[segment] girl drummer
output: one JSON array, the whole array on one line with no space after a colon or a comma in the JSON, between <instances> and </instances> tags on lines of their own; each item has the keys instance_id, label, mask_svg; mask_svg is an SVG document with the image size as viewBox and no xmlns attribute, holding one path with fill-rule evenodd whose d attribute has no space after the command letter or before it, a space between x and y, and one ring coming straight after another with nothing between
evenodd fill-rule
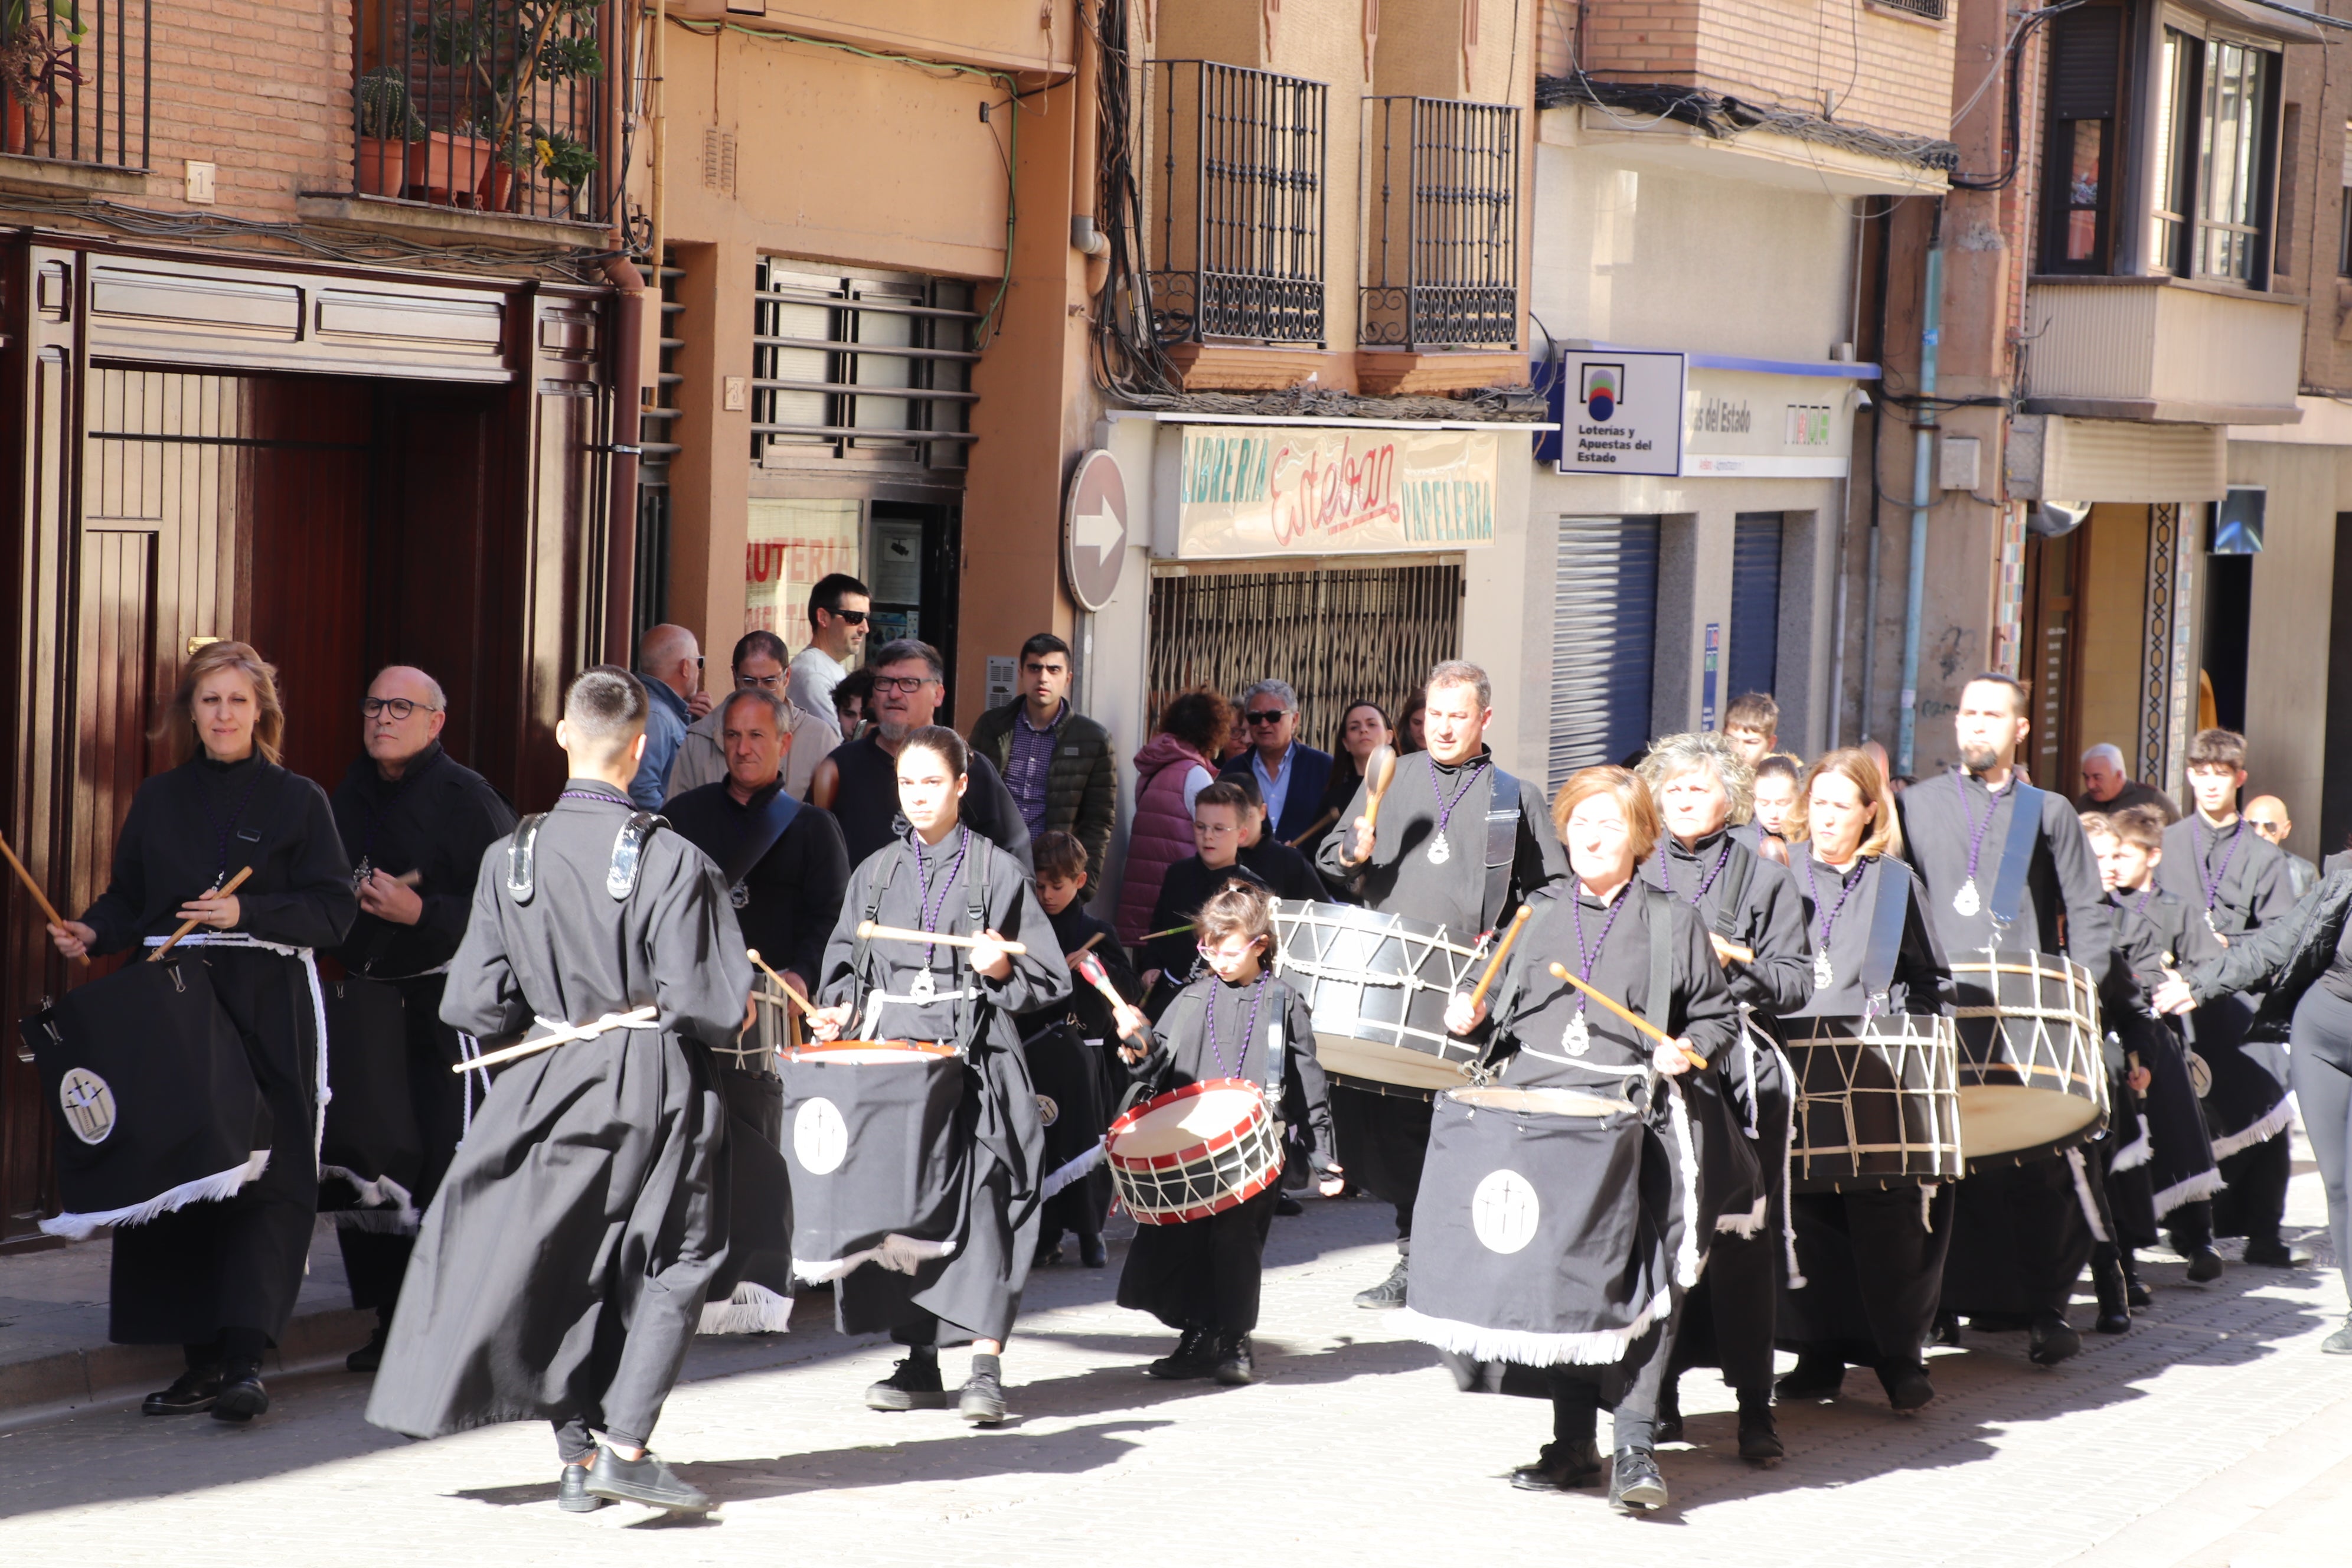
<instances>
[{"instance_id":1,"label":"girl drummer","mask_svg":"<svg viewBox=\"0 0 2352 1568\"><path fill-rule=\"evenodd\" d=\"M941 1331L974 1342L971 1375L961 1391L960 1412L974 1425L995 1425L1005 1416L1001 1359L1037 1244L1044 1128L1013 1017L1065 997L1072 982L1057 939L1020 863L960 821L969 759L964 741L945 727L923 726L908 734L896 758L899 805L910 829L857 867L826 952L812 1033L829 1041L856 1027L861 1037L951 1042L968 1054L965 1105L944 1133L970 1145L951 1160L932 1150L887 1152L963 1171L963 1212L954 1250L919 1265L911 1277L867 1265L840 1280L837 1300L842 1328L851 1334L886 1330L910 1352L889 1377L866 1391L870 1408L903 1412L943 1394L937 1349ZM929 943L887 933L859 935L861 926L961 937L964 943ZM856 1180L854 1149L845 1178Z\"/></svg>"},{"instance_id":2,"label":"girl drummer","mask_svg":"<svg viewBox=\"0 0 2352 1568\"><path fill-rule=\"evenodd\" d=\"M351 873L326 796L316 784L279 766L284 721L272 668L247 643L210 642L189 658L168 718L193 730L199 754L141 784L117 840L110 886L79 920L48 928L58 948L70 957L157 943L187 921L216 998L243 1037L275 1129L267 1171L229 1200L196 1203L114 1232L110 1333L121 1343L182 1343L188 1370L169 1387L146 1397L148 1415L211 1412L218 1419L245 1422L269 1406L258 1372L265 1350L284 1331L302 1282L316 1205L320 992L308 950L339 944L358 913ZM245 868L251 874L232 891L224 886Z\"/></svg>"},{"instance_id":3,"label":"girl drummer","mask_svg":"<svg viewBox=\"0 0 2352 1568\"><path fill-rule=\"evenodd\" d=\"M1949 971L1925 910L1924 890L1902 857L1901 832L1883 773L1867 751L1844 748L1818 759L1803 780L1791 828L1793 871L1814 949L1814 998L1795 1016L1844 1020L1948 1012L1953 994ZM1778 1385L1782 1400L1834 1395L1849 1362L1874 1366L1895 1410L1915 1411L1934 1396L1922 1359L1939 1297L1955 1191L1948 1183L1924 1199L1914 1186L1796 1194L1790 1200L1799 1275L1806 1283L1784 1295L1781 1321L1800 1350L1800 1363ZM1873 931L1897 929L1879 906L1891 898L1907 900L1894 952L1873 954Z\"/></svg>"},{"instance_id":4,"label":"girl drummer","mask_svg":"<svg viewBox=\"0 0 2352 1568\"><path fill-rule=\"evenodd\" d=\"M1277 1120L1308 1133L1308 1160L1325 1197L1338 1196L1343 1184L1334 1148L1324 1073L1314 1058L1311 1015L1304 997L1264 968L1274 943L1274 897L1262 888L1235 879L1205 900L1195 919L1199 952L1207 970L1174 997L1147 1041L1122 1049L1140 1083L1152 1094L1213 1079L1240 1079L1258 1086ZM1259 1314L1263 1252L1280 1189L1278 1179L1242 1203L1200 1220L1139 1226L1123 1271L1117 1298L1120 1306L1152 1313L1181 1334L1172 1353L1149 1364L1148 1374L1167 1381L1213 1376L1222 1384L1243 1385L1255 1378L1250 1337ZM1143 1022L1131 1006L1121 1016L1123 1028Z\"/></svg>"},{"instance_id":5,"label":"girl drummer","mask_svg":"<svg viewBox=\"0 0 2352 1568\"><path fill-rule=\"evenodd\" d=\"M1636 868L1655 849L1662 826L1648 788L1627 769L1601 765L1572 774L1553 803L1553 818L1567 849L1573 878L1531 896L1533 913L1506 966L1494 1006L1504 1084L1639 1094L1643 1077L1683 1078L1696 1060L1710 1060L1736 1041L1739 1019L1706 929L1691 907L1635 878ZM1591 1484L1607 1474L1611 1504L1627 1511L1663 1508L1668 1497L1654 1455L1654 1418L1664 1365L1663 1326L1643 1315L1614 1365L1558 1364L1549 1367L1555 1437L1535 1462L1513 1471L1514 1484L1528 1490L1565 1489ZM1656 1043L1551 971L1556 964L1656 1025L1670 1038ZM1448 1028L1467 1036L1486 1021L1489 1005L1458 994L1448 1009ZM1615 1405L1614 1465L1602 1461L1595 1442L1598 1407L1611 1398ZM1676 1212L1648 1215L1648 1233L1662 1236L1681 1218ZM1661 1120L1681 1113L1672 1095L1652 1095L1653 1115ZM1667 995L1652 995L1654 967L1664 957ZM1622 1272L1635 1259L1595 1259L1594 1270ZM1704 1075L1695 1075L1687 1091L1711 1094ZM1659 1135L1670 1150L1684 1145L1671 1128ZM1630 1215L1620 1235L1644 1234ZM1559 1259L1529 1259L1534 1268L1558 1268ZM1624 1201L1646 1201L1629 1188Z\"/></svg>"}]
</instances>

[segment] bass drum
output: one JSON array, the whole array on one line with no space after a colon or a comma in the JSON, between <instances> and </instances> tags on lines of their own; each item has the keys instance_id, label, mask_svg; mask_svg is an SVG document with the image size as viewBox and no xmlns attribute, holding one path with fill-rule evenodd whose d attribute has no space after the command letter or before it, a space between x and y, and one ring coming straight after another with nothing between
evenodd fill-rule
<instances>
[{"instance_id":1,"label":"bass drum","mask_svg":"<svg viewBox=\"0 0 2352 1568\"><path fill-rule=\"evenodd\" d=\"M1961 1110L1954 1021L1939 1016L1900 1015L1873 1019L1793 1017L1782 1021L1790 1036L1786 1048L1797 1079L1796 1131L1790 1152L1790 1187L1799 1194L1874 1189L1955 1180L1963 1174Z\"/></svg>"},{"instance_id":2,"label":"bass drum","mask_svg":"<svg viewBox=\"0 0 2352 1568\"><path fill-rule=\"evenodd\" d=\"M1985 1163L2018 1163L2063 1152L2087 1142L2105 1127L2109 1106L2096 986L2087 968L2064 956L2029 951L1965 952L1949 964L1959 1000L1955 1007L1964 1156L1971 1171Z\"/></svg>"},{"instance_id":3,"label":"bass drum","mask_svg":"<svg viewBox=\"0 0 2352 1568\"><path fill-rule=\"evenodd\" d=\"M793 1269L801 1281L838 1279L869 1260L900 1270L953 1252L970 1139L953 1136L970 1068L961 1052L944 1043L853 1039L806 1047L785 1057L782 1076L782 1140L789 1171Z\"/></svg>"},{"instance_id":4,"label":"bass drum","mask_svg":"<svg viewBox=\"0 0 2352 1568\"><path fill-rule=\"evenodd\" d=\"M1275 971L1308 1001L1316 1036L1316 1058L1326 1072L1345 1079L1427 1092L1463 1086L1484 1047L1448 1035L1444 1023L1445 1005L1455 990L1468 990L1486 958L1486 941L1465 947L1444 926L1349 905L1280 900L1276 913L1277 945Z\"/></svg>"}]
</instances>

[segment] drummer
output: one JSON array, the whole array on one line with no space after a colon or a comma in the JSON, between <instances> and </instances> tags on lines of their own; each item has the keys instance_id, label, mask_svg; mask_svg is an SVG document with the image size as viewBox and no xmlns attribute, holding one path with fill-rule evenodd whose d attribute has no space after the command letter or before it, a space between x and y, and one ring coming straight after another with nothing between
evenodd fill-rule
<instances>
[{"instance_id":1,"label":"drummer","mask_svg":"<svg viewBox=\"0 0 2352 1568\"><path fill-rule=\"evenodd\" d=\"M1793 1194L1794 1266L1782 1305L1783 1337L1798 1350L1798 1366L1778 1384L1782 1399L1826 1398L1839 1392L1848 1363L1874 1367L1894 1409L1916 1411L1934 1397L1923 1360L1940 1296L1956 1189L1945 1183L1924 1200L1912 1185ZM1949 1012L1950 974L1924 906L1925 891L1902 857L1900 830L1885 777L1867 751L1845 748L1824 755L1809 769L1792 826L1801 831L1794 879L1815 955L1813 995L1797 1015L1841 1021ZM1906 904L1899 925L1884 908L1891 899ZM1873 933L1898 933L1891 944Z\"/></svg>"},{"instance_id":2,"label":"drummer","mask_svg":"<svg viewBox=\"0 0 2352 1568\"><path fill-rule=\"evenodd\" d=\"M1316 864L1328 884L1352 902L1444 928L1447 938L1465 947L1504 924L1528 896L1566 876L1566 864L1539 787L1526 784L1496 764L1484 737L1494 718L1490 678L1475 664L1450 659L1431 669L1420 717L1424 748L1399 758L1375 827L1366 820L1370 783L1359 790L1342 817L1349 826L1325 839ZM1405 1304L1412 1215L1430 1134L1432 1103L1428 1092L1342 1082L1332 1086L1332 1108L1339 1145L1354 1181L1395 1207L1399 1257L1388 1278L1354 1297L1360 1309L1394 1309Z\"/></svg>"},{"instance_id":3,"label":"drummer","mask_svg":"<svg viewBox=\"0 0 2352 1568\"><path fill-rule=\"evenodd\" d=\"M2084 965L2114 1005L2113 921L2078 816L2063 796L2032 788L2015 770L2016 752L2031 727L2025 689L2011 677L1988 672L1967 683L1954 720L1961 765L1941 779L1924 780L1895 797L1905 852L1927 889L1927 910L1946 955L1956 963L1994 951L2067 953ZM2030 1360L2054 1366L2079 1352L2082 1340L2064 1316L2074 1281L2087 1263L2102 1219L2087 1210L2072 1160L2057 1155L1973 1171L1958 1188L1944 1304L1947 1314L1969 1314L1981 1327L2026 1328ZM2085 1184L2095 1205L2095 1167L2086 1167Z\"/></svg>"},{"instance_id":4,"label":"drummer","mask_svg":"<svg viewBox=\"0 0 2352 1568\"><path fill-rule=\"evenodd\" d=\"M1206 972L1182 989L1148 1037L1121 1048L1149 1095L1217 1079L1242 1079L1258 1086L1280 1122L1309 1131L1309 1162L1324 1197L1337 1197L1344 1184L1335 1159L1324 1075L1314 1057L1311 1013L1303 996L1267 971L1274 945L1274 900L1264 889L1235 878L1210 896L1199 910L1194 930ZM1213 1379L1231 1387L1256 1380L1251 1338L1259 1316L1263 1253L1281 1185L1277 1181L1241 1204L1199 1220L1139 1226L1120 1279L1118 1305L1151 1313L1181 1334L1171 1353L1149 1364L1148 1374L1161 1380Z\"/></svg>"},{"instance_id":5,"label":"drummer","mask_svg":"<svg viewBox=\"0 0 2352 1568\"><path fill-rule=\"evenodd\" d=\"M1530 896L1535 912L1513 950L1490 1008L1496 1024L1489 1055L1508 1054L1499 1078L1506 1086L1562 1087L1640 1100L1656 1075L1684 1080L1696 1057L1710 1064L1736 1048L1740 1020L1706 926L1690 906L1640 879L1637 868L1655 851L1662 827L1649 792L1637 776L1621 767L1582 769L1567 781L1551 808L1575 879ZM1667 1310L1633 1333L1614 1365L1574 1364L1549 1367L1555 1436L1537 1461L1513 1471L1514 1485L1536 1491L1591 1485L1607 1470L1611 1505L1627 1512L1655 1510L1669 1500L1654 1453L1657 1373L1684 1291L1697 1281L1697 1245L1682 1194L1696 1178L1677 1152L1676 1194L1669 1209L1649 1215L1655 1234L1676 1234ZM1713 1094L1704 1074L1649 1095L1649 1115L1666 1150L1685 1147L1670 1123L1683 1115L1685 1094ZM1672 1037L1657 1045L1576 987L1549 974L1557 963ZM1491 1005L1463 993L1448 1005L1447 1027L1465 1037L1486 1023ZM1614 1405L1614 1464L1604 1465L1595 1444L1598 1408ZM1596 1280L1621 1276L1635 1259L1598 1257L1585 1261ZM1433 680L1431 733L1440 732L1444 689ZM1643 1228L1629 1220L1622 1226L1598 1226L1594 1235L1635 1235ZM1664 968L1667 995L1653 995L1654 976ZM1536 1267L1557 1267L1559 1259L1529 1259Z\"/></svg>"},{"instance_id":6,"label":"drummer","mask_svg":"<svg viewBox=\"0 0 2352 1568\"><path fill-rule=\"evenodd\" d=\"M79 919L47 928L58 948L70 958L160 943L184 921L199 928L182 946L198 945L215 996L244 1040L275 1129L267 1171L231 1199L192 1204L113 1233L109 1336L118 1343L182 1344L187 1371L142 1405L151 1416L210 1412L218 1419L243 1423L268 1409L260 1363L290 1319L305 1272L318 1195L316 1158L323 1001L310 952L341 942L358 912L352 875L325 794L280 765L284 722L274 670L249 644L213 641L189 658L169 710L174 728L188 726L200 750L191 760L141 784L117 838L109 887ZM248 867L252 875L233 892L223 885Z\"/></svg>"},{"instance_id":7,"label":"drummer","mask_svg":"<svg viewBox=\"0 0 2352 1568\"><path fill-rule=\"evenodd\" d=\"M941 1336L973 1341L972 1368L958 1403L965 1420L992 1426L1005 1417L1002 1360L1039 1235L1044 1128L1013 1017L1067 994L1071 974L1023 865L959 818L971 766L964 741L946 727L924 726L907 732L895 752L898 806L910 828L858 866L825 954L813 1032L825 1041L848 1035L950 1042L968 1055L965 1104L947 1135L971 1141L961 1158L940 1163L967 1171L955 1250L919 1264L910 1277L867 1266L838 1283L838 1319L845 1333L887 1331L909 1354L865 1394L869 1408L903 1412L944 1393L937 1351ZM980 939L969 946L860 938L864 923ZM844 1170L856 1180L856 1154Z\"/></svg>"},{"instance_id":8,"label":"drummer","mask_svg":"<svg viewBox=\"0 0 2352 1568\"><path fill-rule=\"evenodd\" d=\"M1738 1447L1743 1459L1769 1465L1784 1454L1772 1420L1778 1237L1793 1090L1787 1062L1778 1049L1776 1019L1811 1000L1814 978L1798 887L1784 865L1765 859L1733 836L1730 822L1748 814L1753 775L1740 752L1720 734L1684 733L1655 741L1639 769L1664 826L1657 848L1641 866L1643 880L1690 904L1706 929L1727 988L1750 1028L1739 1047L1713 1062L1721 1104L1731 1115L1699 1122L1708 1207L1718 1209L1706 1272L1675 1327L1657 1398L1659 1441L1679 1440L1682 1426L1675 1380L1683 1367L1717 1364L1738 1397ZM1755 1180L1734 1186L1734 1172L1753 1172ZM1719 1196L1737 1196L1737 1212L1719 1207Z\"/></svg>"}]
</instances>

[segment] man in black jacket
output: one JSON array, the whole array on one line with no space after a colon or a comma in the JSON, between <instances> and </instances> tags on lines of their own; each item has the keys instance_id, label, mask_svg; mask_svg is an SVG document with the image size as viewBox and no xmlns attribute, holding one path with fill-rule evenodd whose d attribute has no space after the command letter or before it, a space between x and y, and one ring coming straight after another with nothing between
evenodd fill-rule
<instances>
[{"instance_id":1,"label":"man in black jacket","mask_svg":"<svg viewBox=\"0 0 2352 1568\"><path fill-rule=\"evenodd\" d=\"M1270 836L1286 844L1307 836L1315 824L1334 763L1332 755L1296 740L1299 716L1297 694L1287 682L1268 679L1255 683L1244 692L1241 706L1251 748L1223 764L1222 775L1252 777L1268 818Z\"/></svg>"},{"instance_id":2,"label":"man in black jacket","mask_svg":"<svg viewBox=\"0 0 2352 1568\"><path fill-rule=\"evenodd\" d=\"M970 745L995 766L1014 801L1033 842L1050 830L1070 832L1087 850L1089 869L1081 902L1097 893L1117 816L1117 771L1109 733L1104 726L1076 711L1069 700L1074 664L1068 644L1051 633L1038 633L1022 645L1018 697L1008 704L984 711L971 728Z\"/></svg>"}]
</instances>

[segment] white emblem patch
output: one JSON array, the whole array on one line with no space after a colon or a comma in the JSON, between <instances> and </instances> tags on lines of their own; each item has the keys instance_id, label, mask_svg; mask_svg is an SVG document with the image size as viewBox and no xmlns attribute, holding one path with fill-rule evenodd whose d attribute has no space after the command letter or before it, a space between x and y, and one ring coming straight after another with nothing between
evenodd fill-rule
<instances>
[{"instance_id":1,"label":"white emblem patch","mask_svg":"<svg viewBox=\"0 0 2352 1568\"><path fill-rule=\"evenodd\" d=\"M67 1069L58 1089L61 1110L70 1130L84 1144L96 1145L107 1140L117 1123L116 1101L107 1082L87 1068L77 1067Z\"/></svg>"},{"instance_id":2,"label":"white emblem patch","mask_svg":"<svg viewBox=\"0 0 2352 1568\"><path fill-rule=\"evenodd\" d=\"M1540 1205L1537 1192L1524 1177L1507 1169L1491 1172L1475 1188L1471 1204L1471 1216L1475 1234L1483 1245L1495 1253L1508 1255L1522 1249L1533 1239L1540 1219Z\"/></svg>"},{"instance_id":3,"label":"white emblem patch","mask_svg":"<svg viewBox=\"0 0 2352 1568\"><path fill-rule=\"evenodd\" d=\"M795 1115L793 1134L793 1150L800 1164L812 1174L827 1175L840 1167L849 1147L846 1125L840 1112L831 1100L819 1097L804 1101Z\"/></svg>"},{"instance_id":4,"label":"white emblem patch","mask_svg":"<svg viewBox=\"0 0 2352 1568\"><path fill-rule=\"evenodd\" d=\"M1035 1098L1042 1121L1045 1126L1051 1127L1058 1121L1059 1110L1056 1100L1043 1093L1037 1093Z\"/></svg>"}]
</instances>

